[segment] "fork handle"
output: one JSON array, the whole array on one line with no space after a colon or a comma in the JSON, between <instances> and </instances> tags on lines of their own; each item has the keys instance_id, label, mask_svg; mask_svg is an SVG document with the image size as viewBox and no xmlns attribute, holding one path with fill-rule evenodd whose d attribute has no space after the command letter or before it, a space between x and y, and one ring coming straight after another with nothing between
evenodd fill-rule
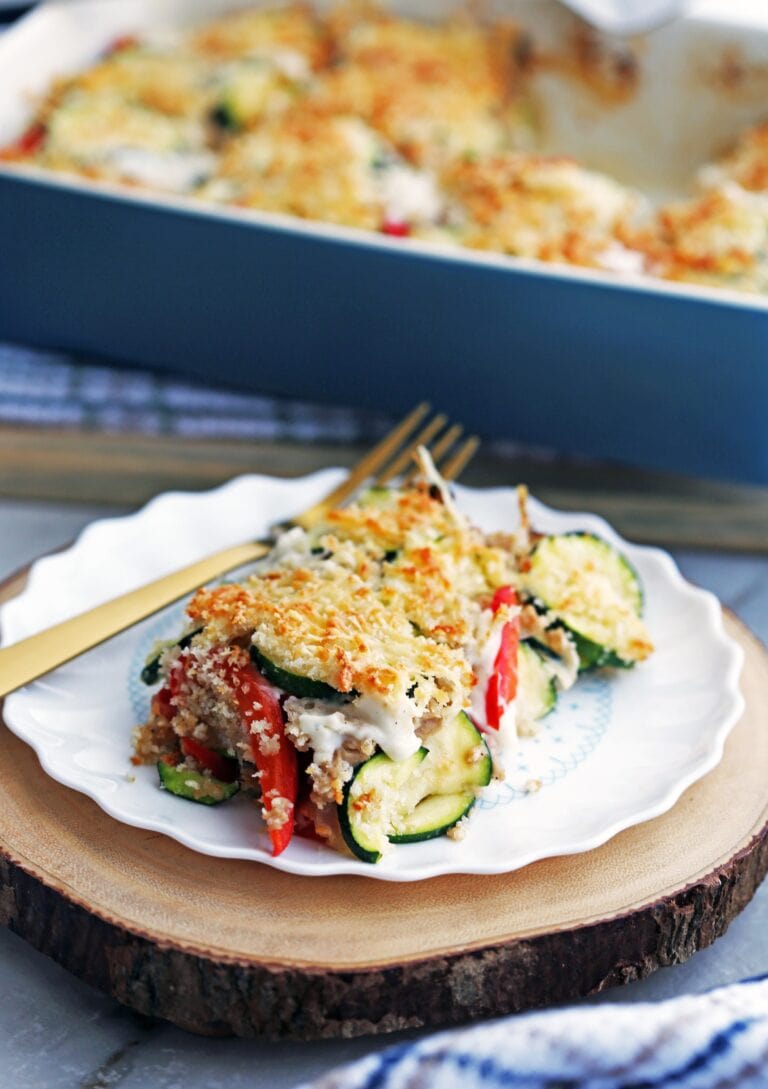
<instances>
[{"instance_id":1,"label":"fork handle","mask_svg":"<svg viewBox=\"0 0 768 1089\"><path fill-rule=\"evenodd\" d=\"M260 540L224 549L76 616L0 650L0 698L47 673L144 619L228 571L263 557L272 546Z\"/></svg>"}]
</instances>

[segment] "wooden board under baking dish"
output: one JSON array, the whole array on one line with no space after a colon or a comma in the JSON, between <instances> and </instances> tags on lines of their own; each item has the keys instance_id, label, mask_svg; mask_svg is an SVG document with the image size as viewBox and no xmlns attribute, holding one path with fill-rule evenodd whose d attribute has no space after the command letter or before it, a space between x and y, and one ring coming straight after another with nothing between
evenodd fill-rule
<instances>
[{"instance_id":1,"label":"wooden board under baking dish","mask_svg":"<svg viewBox=\"0 0 768 1089\"><path fill-rule=\"evenodd\" d=\"M583 855L545 860L514 873L497 876L450 876L408 884L375 882L356 877L302 878L257 864L202 856L161 835L125 826L111 819L88 798L46 777L31 749L0 725L0 921L66 968L132 1008L199 1033L298 1038L346 1036L452 1024L566 1000L647 975L659 966L679 962L716 939L751 897L768 869L768 654L740 622L727 615L726 628L746 652L742 684L747 709L727 742L721 765L686 791L670 813L624 832L599 849ZM0 587L0 601L16 595L25 583L23 573Z\"/></svg>"}]
</instances>

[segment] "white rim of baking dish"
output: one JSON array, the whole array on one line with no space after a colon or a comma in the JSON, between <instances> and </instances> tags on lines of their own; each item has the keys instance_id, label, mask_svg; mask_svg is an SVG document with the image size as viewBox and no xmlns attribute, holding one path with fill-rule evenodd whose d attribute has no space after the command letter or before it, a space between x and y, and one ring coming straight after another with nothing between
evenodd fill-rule
<instances>
[{"instance_id":1,"label":"white rim of baking dish","mask_svg":"<svg viewBox=\"0 0 768 1089\"><path fill-rule=\"evenodd\" d=\"M417 239L395 239L359 228L332 225L279 213L223 207L190 197L137 191L100 180L82 183L73 178L53 176L42 168L10 163L0 163L0 176L19 177L39 186L66 190L117 203L144 205L194 217L217 219L247 227L376 250L410 259L427 258L453 264L467 264L508 273L524 273L545 279L575 282L618 291L635 290L644 294L673 298L682 298L701 303L715 303L745 310L768 311L768 297L728 288L668 281L645 274L606 272L579 266L549 264L532 259L445 245Z\"/></svg>"}]
</instances>

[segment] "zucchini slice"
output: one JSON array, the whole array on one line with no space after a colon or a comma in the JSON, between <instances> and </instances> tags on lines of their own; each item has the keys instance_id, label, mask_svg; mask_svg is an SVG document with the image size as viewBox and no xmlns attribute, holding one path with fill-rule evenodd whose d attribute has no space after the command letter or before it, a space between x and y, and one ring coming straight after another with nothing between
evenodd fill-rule
<instances>
[{"instance_id":1,"label":"zucchini slice","mask_svg":"<svg viewBox=\"0 0 768 1089\"><path fill-rule=\"evenodd\" d=\"M417 842L439 837L445 834L467 815L475 803L476 797L474 791L466 791L461 793L444 795L436 794L431 795L419 802L415 808L398 826L397 832L389 836L390 842L399 844Z\"/></svg>"},{"instance_id":2,"label":"zucchini slice","mask_svg":"<svg viewBox=\"0 0 768 1089\"><path fill-rule=\"evenodd\" d=\"M422 798L431 794L454 794L485 786L490 783L493 769L491 756L483 737L467 714L462 711L451 722L446 722L424 741L430 755L421 769L424 788Z\"/></svg>"},{"instance_id":3,"label":"zucchini slice","mask_svg":"<svg viewBox=\"0 0 768 1089\"><path fill-rule=\"evenodd\" d=\"M324 682L301 676L283 669L264 656L253 644L250 648L250 657L254 664L269 682L286 693L300 698L315 699L334 702L343 702L353 699L357 696L356 692L343 693Z\"/></svg>"},{"instance_id":4,"label":"zucchini slice","mask_svg":"<svg viewBox=\"0 0 768 1089\"><path fill-rule=\"evenodd\" d=\"M352 779L346 786L343 802L338 808L341 831L349 849L363 861L374 863L380 859L388 842L410 843L442 836L469 811L474 803L477 789L488 784L492 773L492 762L486 743L467 715L463 711L449 723L445 723L427 739L427 745L407 760L395 762L381 752L358 766Z\"/></svg>"},{"instance_id":5,"label":"zucchini slice","mask_svg":"<svg viewBox=\"0 0 768 1089\"><path fill-rule=\"evenodd\" d=\"M238 132L260 121L268 108L271 99L285 87L285 81L278 70L258 60L254 59L241 64L231 72L210 114L211 121L218 127L230 132Z\"/></svg>"},{"instance_id":6,"label":"zucchini slice","mask_svg":"<svg viewBox=\"0 0 768 1089\"><path fill-rule=\"evenodd\" d=\"M153 685L160 679L161 665L161 658L167 650L177 646L183 650L190 646L192 639L203 629L199 628L187 633L179 639L170 639L156 644L150 653L140 674L141 681L147 685Z\"/></svg>"},{"instance_id":7,"label":"zucchini slice","mask_svg":"<svg viewBox=\"0 0 768 1089\"><path fill-rule=\"evenodd\" d=\"M395 762L383 753L376 754L359 766L353 778L346 786L343 802L338 808L341 832L348 847L362 861L373 863L379 861L386 846L389 830L402 821L413 811L421 797L418 770L428 754L428 750L423 747L406 760Z\"/></svg>"},{"instance_id":8,"label":"zucchini slice","mask_svg":"<svg viewBox=\"0 0 768 1089\"><path fill-rule=\"evenodd\" d=\"M389 487L380 485L372 485L362 492L356 501L359 506L364 507L386 508L392 505L394 495L393 491Z\"/></svg>"},{"instance_id":9,"label":"zucchini slice","mask_svg":"<svg viewBox=\"0 0 768 1089\"><path fill-rule=\"evenodd\" d=\"M557 684L551 667L546 656L538 651L528 640L520 642L518 664L518 697L520 701L518 712L518 720L532 722L543 718L553 710L557 700Z\"/></svg>"},{"instance_id":10,"label":"zucchini slice","mask_svg":"<svg viewBox=\"0 0 768 1089\"><path fill-rule=\"evenodd\" d=\"M158 774L163 788L176 796L204 805L215 805L227 800L237 793L240 785L238 781L227 783L182 766L173 766L161 761L157 765Z\"/></svg>"},{"instance_id":11,"label":"zucchini slice","mask_svg":"<svg viewBox=\"0 0 768 1089\"><path fill-rule=\"evenodd\" d=\"M545 537L534 546L529 559L530 565L522 580L522 587L560 620L574 636L582 669L607 666L628 667L648 656L654 648L641 618L643 603L642 587L638 574L626 558L605 540L593 534L579 532Z\"/></svg>"}]
</instances>

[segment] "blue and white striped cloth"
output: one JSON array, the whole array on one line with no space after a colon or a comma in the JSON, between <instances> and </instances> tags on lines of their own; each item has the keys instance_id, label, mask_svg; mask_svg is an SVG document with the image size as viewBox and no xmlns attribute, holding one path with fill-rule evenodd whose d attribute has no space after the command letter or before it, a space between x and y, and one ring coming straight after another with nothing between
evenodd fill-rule
<instances>
[{"instance_id":1,"label":"blue and white striped cloth","mask_svg":"<svg viewBox=\"0 0 768 1089\"><path fill-rule=\"evenodd\" d=\"M212 438L239 440L325 442L368 442L386 429L388 421L381 416L360 410L289 400L208 385L176 376L86 361L69 354L45 351L0 341L0 424L79 429L102 432L171 435L197 439Z\"/></svg>"},{"instance_id":2,"label":"blue and white striped cloth","mask_svg":"<svg viewBox=\"0 0 768 1089\"><path fill-rule=\"evenodd\" d=\"M587 1006L519 1016L469 1029L444 1033L383 1051L314 1081L310 1089L766 1089L768 1085L768 976L701 994L662 1002Z\"/></svg>"},{"instance_id":3,"label":"blue and white striped cloth","mask_svg":"<svg viewBox=\"0 0 768 1089\"><path fill-rule=\"evenodd\" d=\"M67 353L46 351L0 341L0 424L154 435L172 435L186 438L348 444L370 444L385 433L393 421L382 414L351 407L320 404L238 390L166 374L86 360ZM486 442L483 448L501 458L521 456L550 461L553 452L505 441Z\"/></svg>"}]
</instances>

